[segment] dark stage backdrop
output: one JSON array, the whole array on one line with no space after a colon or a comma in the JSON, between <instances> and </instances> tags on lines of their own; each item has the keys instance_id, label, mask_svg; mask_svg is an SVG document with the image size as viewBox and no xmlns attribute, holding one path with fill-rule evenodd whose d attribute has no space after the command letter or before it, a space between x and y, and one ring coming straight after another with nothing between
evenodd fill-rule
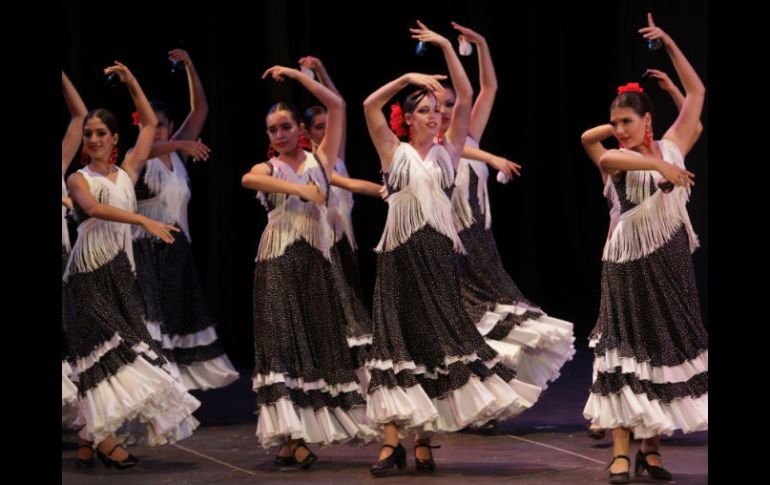
<instances>
[{"instance_id":1,"label":"dark stage backdrop","mask_svg":"<svg viewBox=\"0 0 770 485\"><path fill-rule=\"evenodd\" d=\"M554 2L442 2L430 5L422 2L342 2L297 0L289 2L180 2L62 3L61 62L89 108L104 107L113 110L122 122L121 150L132 147L136 130L131 124L132 103L125 87L106 88L101 70L117 59L131 68L149 98L161 98L170 105L178 125L189 109L185 74L170 74L166 51L180 46L188 50L202 78L211 110L201 138L214 150L208 163L189 165L193 195L190 207L190 221L195 257L211 311L219 323L219 336L235 364L248 368L252 363L252 280L257 244L267 216L252 192L240 187L240 178L254 163L266 160L265 112L275 101L290 100L302 108L316 102L296 82L261 81L263 71L276 63L293 67L303 54L320 57L348 104L347 164L352 177L379 180L379 162L365 127L362 100L381 85L405 72L447 73L442 55L431 45L423 58L414 56L415 43L407 30L418 18L456 43L451 19L476 30L488 39L500 84L495 107L480 146L523 164L523 177L505 186L490 182L493 228L504 264L525 294L550 314L574 322L580 348L597 317L602 249L608 226L608 211L598 171L583 152L579 135L588 128L608 121L608 107L618 85L639 80L645 68L657 67L677 78L666 53L649 53L637 29L647 24L645 13L651 10L657 23L674 38L708 87L708 56L707 1ZM702 114L704 132L687 159L688 168L697 175L689 211L702 245L694 257L704 319L708 322L708 106ZM353 216L365 291L371 300L376 260L372 248L378 243L387 211L383 201L357 196ZM657 108L654 136L660 137L677 113L670 97L655 86L647 87ZM476 91L479 85L476 53L462 60ZM66 126L67 112L62 102L61 130Z\"/></svg>"}]
</instances>

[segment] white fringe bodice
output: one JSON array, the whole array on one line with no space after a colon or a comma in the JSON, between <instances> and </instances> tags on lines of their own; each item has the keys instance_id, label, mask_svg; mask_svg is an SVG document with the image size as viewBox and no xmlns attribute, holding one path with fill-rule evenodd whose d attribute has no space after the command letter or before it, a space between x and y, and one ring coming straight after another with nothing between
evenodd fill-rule
<instances>
[{"instance_id":1,"label":"white fringe bodice","mask_svg":"<svg viewBox=\"0 0 770 485\"><path fill-rule=\"evenodd\" d=\"M66 218L67 209L62 203L62 246L69 252L71 248L71 246ZM66 184L62 175L62 197L67 196Z\"/></svg>"},{"instance_id":2,"label":"white fringe bodice","mask_svg":"<svg viewBox=\"0 0 770 485\"><path fill-rule=\"evenodd\" d=\"M69 275L74 274L94 271L112 260L121 250L126 253L133 269L134 263L132 248L130 224L104 220L93 217L89 217L78 225L78 236L71 253L64 275L62 280L67 281ZM127 173L122 168L117 168L118 174L115 184L105 176L93 171L88 166L77 171L85 178L91 193L99 203L132 212L136 212L136 202L133 184Z\"/></svg>"},{"instance_id":3,"label":"white fringe bodice","mask_svg":"<svg viewBox=\"0 0 770 485\"><path fill-rule=\"evenodd\" d=\"M449 153L442 144L434 144L423 161L418 153L410 144L401 142L395 151L387 179L388 186L397 189L387 199L389 207L386 223L381 239L375 250L377 252L390 251L404 243L418 230L427 224L451 239L455 251L464 254L465 250L455 228L452 216L452 203L443 190L452 186L454 179L454 170Z\"/></svg>"},{"instance_id":4,"label":"white fringe bodice","mask_svg":"<svg viewBox=\"0 0 770 485\"><path fill-rule=\"evenodd\" d=\"M611 206L609 212L610 220L607 238L610 238L619 220L621 208L618 194L612 180L612 177L608 176L603 192L603 194L609 202Z\"/></svg>"},{"instance_id":5,"label":"white fringe bodice","mask_svg":"<svg viewBox=\"0 0 770 485\"><path fill-rule=\"evenodd\" d=\"M330 186L329 189L328 205L327 209L329 220L333 234L333 243L339 241L343 236L347 237L349 243L353 251L357 249L353 232L352 222L353 196L351 192L336 186ZM335 165L334 171L345 177L349 177L344 160L338 158Z\"/></svg>"},{"instance_id":6,"label":"white fringe bodice","mask_svg":"<svg viewBox=\"0 0 770 485\"><path fill-rule=\"evenodd\" d=\"M460 158L455 183L455 189L452 195L452 207L454 223L458 231L468 228L475 222L469 196L470 170L473 170L478 178L477 195L481 211L485 218L484 225L485 229L491 229L491 216L487 186L489 171L486 163L474 159ZM478 149L479 145L472 137L466 136L466 145Z\"/></svg>"},{"instance_id":7,"label":"white fringe bodice","mask_svg":"<svg viewBox=\"0 0 770 485\"><path fill-rule=\"evenodd\" d=\"M174 152L170 154L173 170L169 170L160 158L154 158L147 161L144 180L153 197L137 201L137 212L150 218L168 224L179 225L189 242L191 241L188 223L187 209L191 196L189 185L189 178L185 166L178 154ZM137 239L151 236L139 225L132 227L132 239Z\"/></svg>"},{"instance_id":8,"label":"white fringe bodice","mask_svg":"<svg viewBox=\"0 0 770 485\"><path fill-rule=\"evenodd\" d=\"M694 231L687 212L686 205L689 199L689 189L675 187L670 193L665 193L661 190L652 191L651 186L656 186L662 177L657 171L640 170L623 172L626 184L626 200L637 205L618 216L605 245L602 260L621 263L636 260L649 255L669 241L683 224L688 234L691 253L699 246L698 238ZM664 139L656 142L666 162L684 169L684 161L679 147L671 141ZM613 207L617 206L620 211L620 202L614 186L610 196L614 194ZM632 151L624 150L628 153L638 154Z\"/></svg>"},{"instance_id":9,"label":"white fringe bodice","mask_svg":"<svg viewBox=\"0 0 770 485\"><path fill-rule=\"evenodd\" d=\"M326 206L302 201L298 196L281 193L266 193L259 191L257 197L269 212L268 221L260 240L256 261L262 261L279 257L284 254L287 247L298 240L303 239L322 253L326 259L330 259L331 233ZM287 164L275 158L269 160L273 167L272 176L293 183L304 185L309 181L315 182L324 194L328 194L328 185L323 169L308 151L303 165L304 169L299 175Z\"/></svg>"}]
</instances>

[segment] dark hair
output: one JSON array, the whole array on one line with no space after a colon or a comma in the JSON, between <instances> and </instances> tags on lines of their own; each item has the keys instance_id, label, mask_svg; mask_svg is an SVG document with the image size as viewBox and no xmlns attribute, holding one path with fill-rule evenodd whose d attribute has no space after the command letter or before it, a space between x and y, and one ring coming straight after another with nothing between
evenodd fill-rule
<instances>
[{"instance_id":1,"label":"dark hair","mask_svg":"<svg viewBox=\"0 0 770 485\"><path fill-rule=\"evenodd\" d=\"M425 89L420 89L413 92L405 98L402 104L404 113L412 113L416 110L417 106L425 97L429 95L437 101L435 94L432 93L432 91Z\"/></svg>"},{"instance_id":2,"label":"dark hair","mask_svg":"<svg viewBox=\"0 0 770 485\"><path fill-rule=\"evenodd\" d=\"M101 108L90 111L85 118L83 126L85 126L91 118L96 117L100 119L107 127L111 134L119 133L119 126L118 121L114 114L106 109Z\"/></svg>"},{"instance_id":3,"label":"dark hair","mask_svg":"<svg viewBox=\"0 0 770 485\"><path fill-rule=\"evenodd\" d=\"M163 113L170 122L172 119L172 114L170 108L162 101L158 99L154 99L148 102L155 113L156 112Z\"/></svg>"},{"instance_id":4,"label":"dark hair","mask_svg":"<svg viewBox=\"0 0 770 485\"><path fill-rule=\"evenodd\" d=\"M444 80L440 82L441 86L446 90L450 90L454 93L456 94L452 82L448 80Z\"/></svg>"},{"instance_id":5,"label":"dark hair","mask_svg":"<svg viewBox=\"0 0 770 485\"><path fill-rule=\"evenodd\" d=\"M312 125L314 117L322 114L326 114L327 112L326 108L320 105L316 105L308 108L303 112L303 120L307 129L309 129Z\"/></svg>"},{"instance_id":6,"label":"dark hair","mask_svg":"<svg viewBox=\"0 0 770 485\"><path fill-rule=\"evenodd\" d=\"M298 126L300 123L302 118L298 109L294 104L287 102L278 102L271 107L266 114L266 117L277 111L286 111L290 112L292 118Z\"/></svg>"},{"instance_id":7,"label":"dark hair","mask_svg":"<svg viewBox=\"0 0 770 485\"><path fill-rule=\"evenodd\" d=\"M400 103L401 111L402 111L400 123L403 128L401 137L396 131L396 133L400 140L408 136L409 131L409 127L406 122L405 117L405 113L414 113L419 103L427 96L432 96L438 105L438 101L435 95L432 91L423 88L415 91L410 94ZM391 129L395 131L395 128L391 125Z\"/></svg>"},{"instance_id":8,"label":"dark hair","mask_svg":"<svg viewBox=\"0 0 770 485\"><path fill-rule=\"evenodd\" d=\"M631 108L635 113L641 117L648 112L654 117L654 111L652 103L649 97L646 93L632 92L627 91L620 94L613 100L610 106L610 111L617 108Z\"/></svg>"}]
</instances>

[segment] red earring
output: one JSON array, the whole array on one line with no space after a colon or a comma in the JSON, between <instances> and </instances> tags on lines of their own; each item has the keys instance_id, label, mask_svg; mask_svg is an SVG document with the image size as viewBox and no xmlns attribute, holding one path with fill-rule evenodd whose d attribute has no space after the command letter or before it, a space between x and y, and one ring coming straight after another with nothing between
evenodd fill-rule
<instances>
[{"instance_id":1,"label":"red earring","mask_svg":"<svg viewBox=\"0 0 770 485\"><path fill-rule=\"evenodd\" d=\"M648 147L652 145L653 140L653 136L651 126L647 125L645 130L644 141L644 145Z\"/></svg>"},{"instance_id":2,"label":"red earring","mask_svg":"<svg viewBox=\"0 0 770 485\"><path fill-rule=\"evenodd\" d=\"M84 146L81 151L81 159L80 161L83 166L88 165L89 161L90 163L90 158Z\"/></svg>"},{"instance_id":3,"label":"red earring","mask_svg":"<svg viewBox=\"0 0 770 485\"><path fill-rule=\"evenodd\" d=\"M270 144L268 149L267 154L268 159L272 159L275 158L276 154L276 153L272 145L273 144Z\"/></svg>"},{"instance_id":4,"label":"red earring","mask_svg":"<svg viewBox=\"0 0 770 485\"><path fill-rule=\"evenodd\" d=\"M312 144L305 135L305 133L304 132L300 132L300 134L298 142L299 147L303 149L303 150L312 151Z\"/></svg>"},{"instance_id":5,"label":"red earring","mask_svg":"<svg viewBox=\"0 0 770 485\"><path fill-rule=\"evenodd\" d=\"M112 165L116 164L117 160L117 149L118 148L114 147L113 148L108 159L108 164Z\"/></svg>"}]
</instances>

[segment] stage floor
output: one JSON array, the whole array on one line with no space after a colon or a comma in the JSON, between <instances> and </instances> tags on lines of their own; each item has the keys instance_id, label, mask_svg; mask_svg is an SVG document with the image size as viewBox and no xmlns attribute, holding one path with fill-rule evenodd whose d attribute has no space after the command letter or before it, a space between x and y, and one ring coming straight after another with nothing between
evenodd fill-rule
<instances>
[{"instance_id":1,"label":"stage floor","mask_svg":"<svg viewBox=\"0 0 770 485\"><path fill-rule=\"evenodd\" d=\"M241 368L241 379L225 389L194 393L203 403L196 415L202 423L193 436L177 444L155 448L131 447L129 451L141 460L137 467L122 471L105 468L98 460L93 470L76 469L74 462L78 438L74 432L62 431L62 485L108 484L112 485L211 484L235 485L261 483L304 484L340 484L369 482L431 485L514 483L522 485L563 485L607 483L607 473L604 469L611 457L611 434L598 441L587 437L582 413L591 379L591 356L587 349L580 349L574 360L564 366L561 377L546 390L537 404L521 415L501 424L490 433L451 433L434 438L434 443L443 445L441 449L433 450L437 468L436 473L419 473L415 472L411 438L403 441L408 453L407 468L374 480L367 469L377 460L378 444L360 448L342 445L323 448L310 445L319 458L310 470L281 472L273 464L273 455L258 448L255 435L256 417L252 413L254 402L249 380L250 370ZM678 485L708 484L708 431L686 435L678 434L662 440L664 463ZM666 483L645 478L632 477L632 483ZM630 445L632 459L640 444L637 440Z\"/></svg>"}]
</instances>

